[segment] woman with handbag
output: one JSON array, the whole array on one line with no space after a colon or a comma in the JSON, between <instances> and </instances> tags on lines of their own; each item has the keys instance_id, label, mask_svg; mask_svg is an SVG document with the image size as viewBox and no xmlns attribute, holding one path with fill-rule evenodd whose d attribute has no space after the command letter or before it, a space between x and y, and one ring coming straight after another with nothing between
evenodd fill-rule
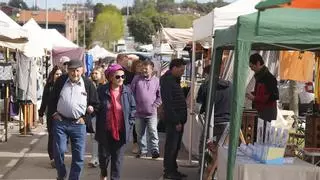
<instances>
[{"instance_id":1,"label":"woman with handbag","mask_svg":"<svg viewBox=\"0 0 320 180\"><path fill-rule=\"evenodd\" d=\"M117 64L109 66L105 73L108 83L99 87L98 92L100 103L100 108L97 119L96 134L96 140L98 141L99 151L99 159L101 174L100 173L101 180L107 180L107 170L110 159L111 159L111 169L110 180L120 180L121 167L125 149L125 145L129 142L131 135L134 122L135 106L135 101L132 93L129 87L125 86L123 83L125 78L125 74L123 68Z\"/></svg>"}]
</instances>

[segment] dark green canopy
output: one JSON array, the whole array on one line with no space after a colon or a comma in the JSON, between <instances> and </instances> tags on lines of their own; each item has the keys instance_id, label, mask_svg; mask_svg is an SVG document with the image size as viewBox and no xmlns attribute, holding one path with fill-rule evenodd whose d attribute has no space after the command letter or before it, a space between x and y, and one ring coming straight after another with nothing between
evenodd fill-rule
<instances>
[{"instance_id":1,"label":"dark green canopy","mask_svg":"<svg viewBox=\"0 0 320 180\"><path fill-rule=\"evenodd\" d=\"M233 91L231 123L230 124L231 132L229 145L228 164L228 180L233 180L233 176L237 145L238 145L239 134L242 117L248 68L250 52L252 49L263 50L298 50L303 51L307 50L312 51L320 50L320 10L313 10L286 8L274 8L239 17L236 25L224 30L216 30L214 40L214 52L215 50L213 65L211 71L212 77L210 81L211 87L215 87L215 83L219 73L223 50L228 49L235 49L235 55L233 81ZM209 93L209 97L215 94L215 88L210 88ZM212 106L211 104L213 98L211 98L211 102L207 103Z\"/></svg>"}]
</instances>

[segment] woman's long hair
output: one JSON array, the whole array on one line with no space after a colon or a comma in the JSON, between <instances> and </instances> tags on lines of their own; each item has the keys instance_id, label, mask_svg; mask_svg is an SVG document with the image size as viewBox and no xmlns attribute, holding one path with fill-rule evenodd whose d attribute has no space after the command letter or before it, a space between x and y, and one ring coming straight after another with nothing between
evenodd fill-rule
<instances>
[{"instance_id":1,"label":"woman's long hair","mask_svg":"<svg viewBox=\"0 0 320 180\"><path fill-rule=\"evenodd\" d=\"M137 71L137 67L142 65L143 61L139 60L134 60L136 61L133 61L131 68L132 72L135 74L142 73Z\"/></svg>"},{"instance_id":2,"label":"woman's long hair","mask_svg":"<svg viewBox=\"0 0 320 180\"><path fill-rule=\"evenodd\" d=\"M104 74L104 69L102 67L98 66L94 68L91 73L90 78L92 81L92 72L97 71L101 73L101 78L98 83L97 85L101 84L105 84L106 82L106 78Z\"/></svg>"},{"instance_id":3,"label":"woman's long hair","mask_svg":"<svg viewBox=\"0 0 320 180\"><path fill-rule=\"evenodd\" d=\"M56 71L60 70L62 73L62 69L56 65L57 66L54 66L52 70L49 74L48 78L47 79L47 83L49 84L53 84L54 82L54 76L56 72Z\"/></svg>"}]
</instances>

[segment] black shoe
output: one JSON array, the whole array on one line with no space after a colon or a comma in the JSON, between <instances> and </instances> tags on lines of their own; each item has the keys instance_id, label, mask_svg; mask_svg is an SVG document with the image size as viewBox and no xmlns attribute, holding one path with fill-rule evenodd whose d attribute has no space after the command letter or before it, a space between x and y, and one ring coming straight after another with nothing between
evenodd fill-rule
<instances>
[{"instance_id":1,"label":"black shoe","mask_svg":"<svg viewBox=\"0 0 320 180\"><path fill-rule=\"evenodd\" d=\"M183 178L189 177L187 175L178 171L177 173Z\"/></svg>"},{"instance_id":2,"label":"black shoe","mask_svg":"<svg viewBox=\"0 0 320 180\"><path fill-rule=\"evenodd\" d=\"M143 154L138 154L134 157L139 158L146 158L147 156L147 154L145 153L141 153Z\"/></svg>"},{"instance_id":3,"label":"black shoe","mask_svg":"<svg viewBox=\"0 0 320 180\"><path fill-rule=\"evenodd\" d=\"M169 174L165 173L163 176L163 179L167 179L180 180L182 179L181 175L178 173L167 173Z\"/></svg>"},{"instance_id":4,"label":"black shoe","mask_svg":"<svg viewBox=\"0 0 320 180\"><path fill-rule=\"evenodd\" d=\"M156 151L152 153L152 159L156 159L160 157L160 156L159 152L156 152Z\"/></svg>"},{"instance_id":5,"label":"black shoe","mask_svg":"<svg viewBox=\"0 0 320 180\"><path fill-rule=\"evenodd\" d=\"M50 164L52 168L53 168L57 167L55 165L55 161L54 160L50 160Z\"/></svg>"}]
</instances>

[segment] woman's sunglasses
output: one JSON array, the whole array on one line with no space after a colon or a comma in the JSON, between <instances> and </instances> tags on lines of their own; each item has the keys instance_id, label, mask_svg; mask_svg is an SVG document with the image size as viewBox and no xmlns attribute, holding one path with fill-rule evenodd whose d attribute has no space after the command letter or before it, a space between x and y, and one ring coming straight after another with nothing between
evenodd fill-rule
<instances>
[{"instance_id":1,"label":"woman's sunglasses","mask_svg":"<svg viewBox=\"0 0 320 180\"><path fill-rule=\"evenodd\" d=\"M125 79L125 75L116 75L115 78L117 79L121 79L119 78L124 79Z\"/></svg>"}]
</instances>

